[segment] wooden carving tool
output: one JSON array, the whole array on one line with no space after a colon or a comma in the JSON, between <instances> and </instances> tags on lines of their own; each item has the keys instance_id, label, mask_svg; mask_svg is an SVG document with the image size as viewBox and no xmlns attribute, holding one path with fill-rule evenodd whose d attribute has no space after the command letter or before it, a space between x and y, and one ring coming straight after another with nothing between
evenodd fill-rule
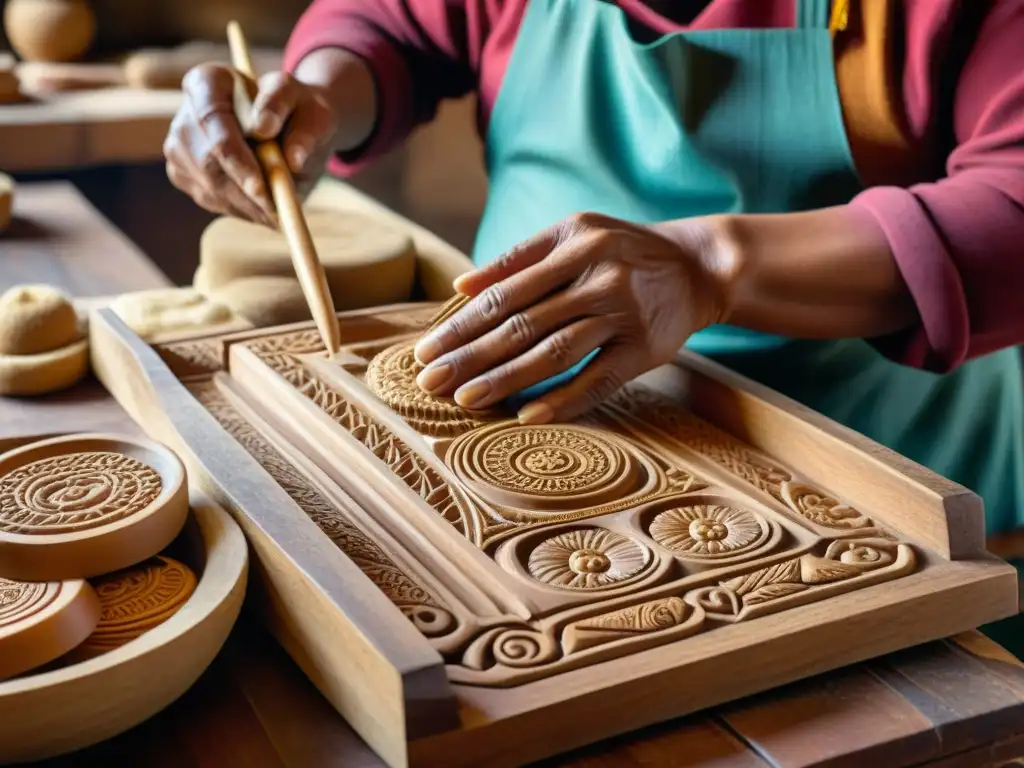
<instances>
[{"instance_id":1,"label":"wooden carving tool","mask_svg":"<svg viewBox=\"0 0 1024 768\"><path fill-rule=\"evenodd\" d=\"M289 244L296 273L313 318L329 354L336 354L340 344L340 332L334 306L323 267L319 259L303 213L293 178L277 142L271 140L258 143L255 152L265 174L278 215L281 230ZM233 20L226 28L233 67L247 79L245 88L236 88L236 108L247 114L238 102L250 102L255 95L254 90L255 73L249 50L240 25Z\"/></svg>"}]
</instances>

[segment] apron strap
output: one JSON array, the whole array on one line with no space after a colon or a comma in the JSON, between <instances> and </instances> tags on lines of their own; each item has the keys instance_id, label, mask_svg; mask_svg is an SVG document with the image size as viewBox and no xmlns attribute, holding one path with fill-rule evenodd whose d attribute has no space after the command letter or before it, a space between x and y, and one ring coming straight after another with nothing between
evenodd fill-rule
<instances>
[{"instance_id":1,"label":"apron strap","mask_svg":"<svg viewBox=\"0 0 1024 768\"><path fill-rule=\"evenodd\" d=\"M823 29L828 28L832 11L833 0L796 0L796 27L803 29ZM836 6L844 6L849 0L835 0Z\"/></svg>"}]
</instances>

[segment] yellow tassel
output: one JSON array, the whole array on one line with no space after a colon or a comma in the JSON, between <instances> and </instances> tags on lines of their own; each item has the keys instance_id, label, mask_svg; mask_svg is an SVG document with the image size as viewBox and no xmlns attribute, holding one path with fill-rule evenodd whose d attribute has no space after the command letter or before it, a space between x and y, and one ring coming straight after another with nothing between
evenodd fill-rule
<instances>
[{"instance_id":1,"label":"yellow tassel","mask_svg":"<svg viewBox=\"0 0 1024 768\"><path fill-rule=\"evenodd\" d=\"M846 30L849 20L850 0L835 0L829 25L829 31L833 36L839 32Z\"/></svg>"}]
</instances>

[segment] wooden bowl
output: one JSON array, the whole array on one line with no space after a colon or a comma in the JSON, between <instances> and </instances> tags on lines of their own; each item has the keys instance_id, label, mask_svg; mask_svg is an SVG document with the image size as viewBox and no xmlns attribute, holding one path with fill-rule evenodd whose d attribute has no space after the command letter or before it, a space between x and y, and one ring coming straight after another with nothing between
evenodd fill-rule
<instances>
[{"instance_id":1,"label":"wooden bowl","mask_svg":"<svg viewBox=\"0 0 1024 768\"><path fill-rule=\"evenodd\" d=\"M188 512L188 495L185 468L173 452L154 441L112 435L82 434L34 442L0 456L0 576L17 581L52 581L93 577L134 565L162 551L180 533Z\"/></svg>"},{"instance_id":2,"label":"wooden bowl","mask_svg":"<svg viewBox=\"0 0 1024 768\"><path fill-rule=\"evenodd\" d=\"M0 764L39 760L85 748L125 731L159 712L191 687L220 650L238 616L245 593L248 563L247 546L241 530L221 507L194 491L191 500L192 513L181 535L167 551L169 555L186 563L200 578L191 598L168 621L125 645L87 661L0 683Z\"/></svg>"}]
</instances>

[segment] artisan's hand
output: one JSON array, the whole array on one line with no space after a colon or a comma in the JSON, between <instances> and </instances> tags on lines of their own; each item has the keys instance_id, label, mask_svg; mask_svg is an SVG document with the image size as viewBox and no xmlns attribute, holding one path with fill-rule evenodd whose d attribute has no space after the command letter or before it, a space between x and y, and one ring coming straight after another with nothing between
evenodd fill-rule
<instances>
[{"instance_id":1,"label":"artisan's hand","mask_svg":"<svg viewBox=\"0 0 1024 768\"><path fill-rule=\"evenodd\" d=\"M426 366L418 380L423 389L435 395L451 395L464 407L479 410L570 368L597 348L601 350L574 379L525 406L519 413L520 422L535 423L570 420L600 403L630 379L671 360L691 334L724 318L726 303L723 288L706 265L717 260L715 240L697 224L670 239L655 226L640 226L598 215L586 214L571 218L524 243L490 265L460 278L455 289L474 297L466 306L423 338L414 350L419 361Z\"/></svg>"},{"instance_id":2,"label":"artisan's hand","mask_svg":"<svg viewBox=\"0 0 1024 768\"><path fill-rule=\"evenodd\" d=\"M164 145L167 174L172 183L205 209L275 226L275 210L260 167L234 110L235 74L231 68L217 64L204 64L191 69L183 79L184 102L174 119ZM300 188L308 181L301 172L309 168L313 180L321 173L330 151L336 121L321 88L306 84L283 72L275 72L263 76L248 119L252 138L263 140L279 138L284 156Z\"/></svg>"}]
</instances>

